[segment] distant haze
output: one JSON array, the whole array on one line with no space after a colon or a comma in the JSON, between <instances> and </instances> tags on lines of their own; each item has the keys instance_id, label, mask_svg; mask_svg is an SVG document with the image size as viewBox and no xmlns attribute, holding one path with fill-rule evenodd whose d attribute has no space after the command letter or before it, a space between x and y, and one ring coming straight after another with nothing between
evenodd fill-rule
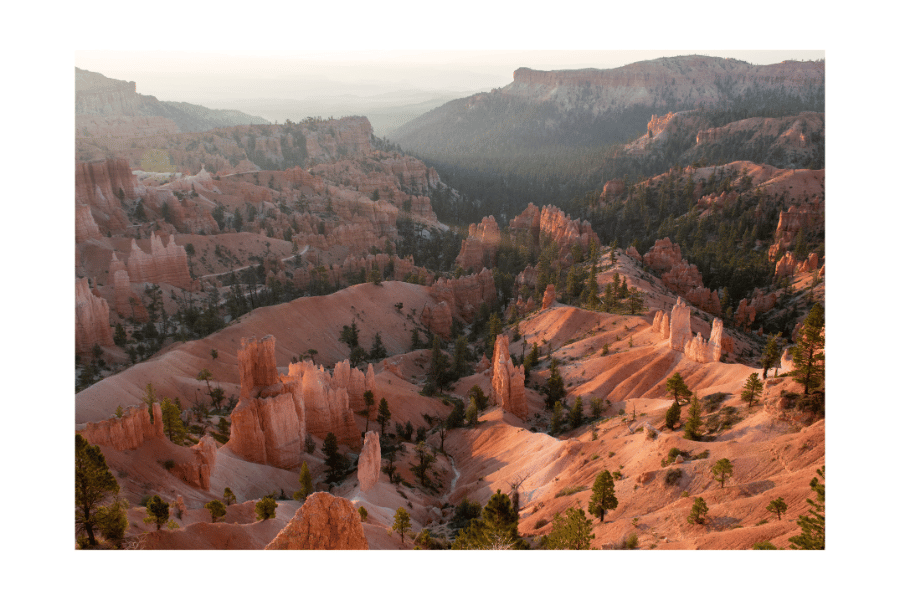
<instances>
[{"instance_id":1,"label":"distant haze","mask_svg":"<svg viewBox=\"0 0 900 600\"><path fill-rule=\"evenodd\" d=\"M790 59L813 60L825 58L824 51L773 50L753 51L677 50L640 51L530 50L377 51L313 52L302 54L254 55L161 51L119 51L88 50L75 52L75 66L118 79L136 82L138 93L155 96L160 100L185 101L213 108L232 108L273 121L300 120L307 116L336 116L359 114L369 116L377 135L389 135L397 126L450 100L511 84L514 70L522 66L542 70L590 68L614 68L642 60L690 54L730 57L757 64L770 64Z\"/></svg>"}]
</instances>

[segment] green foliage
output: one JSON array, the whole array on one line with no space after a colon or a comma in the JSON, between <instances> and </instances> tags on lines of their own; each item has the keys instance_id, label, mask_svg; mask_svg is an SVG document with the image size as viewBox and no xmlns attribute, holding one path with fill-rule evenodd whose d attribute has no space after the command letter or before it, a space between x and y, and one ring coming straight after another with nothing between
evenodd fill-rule
<instances>
[{"instance_id":1,"label":"green foliage","mask_svg":"<svg viewBox=\"0 0 900 600\"><path fill-rule=\"evenodd\" d=\"M313 492L313 483L311 473L305 460L302 464L299 477L300 490L295 495L295 499L304 500Z\"/></svg>"},{"instance_id":2,"label":"green foliage","mask_svg":"<svg viewBox=\"0 0 900 600\"><path fill-rule=\"evenodd\" d=\"M550 435L557 436L561 432L563 424L563 408L561 402L557 401L554 405L550 428Z\"/></svg>"},{"instance_id":3,"label":"green foliage","mask_svg":"<svg viewBox=\"0 0 900 600\"><path fill-rule=\"evenodd\" d=\"M339 336L339 340L349 346L351 350L359 346L359 330L354 318L350 326L343 326L342 330Z\"/></svg>"},{"instance_id":4,"label":"green foliage","mask_svg":"<svg viewBox=\"0 0 900 600\"><path fill-rule=\"evenodd\" d=\"M225 487L223 494L223 499L227 506L236 503L237 500L235 495L229 487Z\"/></svg>"},{"instance_id":5,"label":"green foliage","mask_svg":"<svg viewBox=\"0 0 900 600\"><path fill-rule=\"evenodd\" d=\"M323 442L322 450L325 457L325 463L328 470L326 478L326 483L334 483L341 480L344 474L346 459L339 451L337 438L333 432L329 432L326 436Z\"/></svg>"},{"instance_id":6,"label":"green foliage","mask_svg":"<svg viewBox=\"0 0 900 600\"><path fill-rule=\"evenodd\" d=\"M569 415L569 423L571 428L574 429L580 427L583 421L583 405L581 396L577 396Z\"/></svg>"},{"instance_id":7,"label":"green foliage","mask_svg":"<svg viewBox=\"0 0 900 600\"><path fill-rule=\"evenodd\" d=\"M752 550L777 550L778 548L768 540L764 541L753 543Z\"/></svg>"},{"instance_id":8,"label":"green foliage","mask_svg":"<svg viewBox=\"0 0 900 600\"><path fill-rule=\"evenodd\" d=\"M474 400L479 411L483 411L488 408L489 399L488 397L479 386L475 385L469 391L468 397L473 400Z\"/></svg>"},{"instance_id":9,"label":"green foliage","mask_svg":"<svg viewBox=\"0 0 900 600\"><path fill-rule=\"evenodd\" d=\"M565 395L565 388L564 383L558 368L558 362L555 358L551 360L550 375L548 379L545 394L546 396L545 403L548 409L553 409L556 403L561 400Z\"/></svg>"},{"instance_id":10,"label":"green foliage","mask_svg":"<svg viewBox=\"0 0 900 600\"><path fill-rule=\"evenodd\" d=\"M665 424L669 429L674 430L676 425L680 419L680 406L677 400L675 400L667 411L665 415Z\"/></svg>"},{"instance_id":11,"label":"green foliage","mask_svg":"<svg viewBox=\"0 0 900 600\"><path fill-rule=\"evenodd\" d=\"M184 441L186 434L186 430L183 422L181 419L181 414L182 410L179 402L177 398L173 401L163 397L162 406L162 413L163 429L165 434L173 443L180 444Z\"/></svg>"},{"instance_id":12,"label":"green foliage","mask_svg":"<svg viewBox=\"0 0 900 600\"><path fill-rule=\"evenodd\" d=\"M761 393L763 388L763 384L759 377L756 373L752 373L746 381L741 394L742 400L748 402L748 407L752 407L753 403Z\"/></svg>"},{"instance_id":13,"label":"green foliage","mask_svg":"<svg viewBox=\"0 0 900 600\"><path fill-rule=\"evenodd\" d=\"M227 511L225 504L218 500L213 500L203 505L209 512L211 517L212 523L215 523L218 519L223 517L226 515Z\"/></svg>"},{"instance_id":14,"label":"green foliage","mask_svg":"<svg viewBox=\"0 0 900 600\"><path fill-rule=\"evenodd\" d=\"M608 470L604 470L596 476L592 489L592 494L588 509L589 513L600 518L602 523L607 510L614 510L618 505L618 501L615 495L615 489L614 480L611 474Z\"/></svg>"},{"instance_id":15,"label":"green foliage","mask_svg":"<svg viewBox=\"0 0 900 600\"><path fill-rule=\"evenodd\" d=\"M601 418L602 414L603 406L603 399L595 397L590 400L591 408L591 415L594 420Z\"/></svg>"},{"instance_id":16,"label":"green foliage","mask_svg":"<svg viewBox=\"0 0 900 600\"><path fill-rule=\"evenodd\" d=\"M780 359L780 346L779 342L781 334L780 332L776 335L771 335L768 337L766 345L761 358L761 362L763 369L763 379L765 379L767 375L767 371L774 366L776 362Z\"/></svg>"},{"instance_id":17,"label":"green foliage","mask_svg":"<svg viewBox=\"0 0 900 600\"><path fill-rule=\"evenodd\" d=\"M457 400L453 400L453 408L446 421L446 428L450 429L459 427L463 425L465 421L465 410L461 401Z\"/></svg>"},{"instance_id":18,"label":"green foliage","mask_svg":"<svg viewBox=\"0 0 900 600\"><path fill-rule=\"evenodd\" d=\"M702 524L709 510L707 505L702 497L697 497L694 502L687 518L687 522L690 524Z\"/></svg>"},{"instance_id":19,"label":"green foliage","mask_svg":"<svg viewBox=\"0 0 900 600\"><path fill-rule=\"evenodd\" d=\"M146 506L148 516L143 521L147 523L156 523L157 529L158 531L169 519L169 504L161 499L159 495L153 495L147 503Z\"/></svg>"},{"instance_id":20,"label":"green foliage","mask_svg":"<svg viewBox=\"0 0 900 600\"><path fill-rule=\"evenodd\" d=\"M267 520L274 517L276 513L277 503L273 497L267 496L259 500L255 505L256 521Z\"/></svg>"},{"instance_id":21,"label":"green foliage","mask_svg":"<svg viewBox=\"0 0 900 600\"><path fill-rule=\"evenodd\" d=\"M420 484L424 486L431 484L428 475L428 470L432 464L436 461L436 457L428 449L423 441L419 441L415 448L415 454L419 464L412 466L412 471L415 476L419 478Z\"/></svg>"},{"instance_id":22,"label":"green foliage","mask_svg":"<svg viewBox=\"0 0 900 600\"><path fill-rule=\"evenodd\" d=\"M804 385L804 394L809 394L810 390L818 387L823 383L825 373L824 360L824 308L817 302L810 311L798 333L797 344L793 349L794 369L794 380Z\"/></svg>"},{"instance_id":23,"label":"green foliage","mask_svg":"<svg viewBox=\"0 0 900 600\"><path fill-rule=\"evenodd\" d=\"M625 541L623 545L625 549L630 550L637 549L639 545L639 540L637 534L632 532L627 536Z\"/></svg>"},{"instance_id":24,"label":"green foliage","mask_svg":"<svg viewBox=\"0 0 900 600\"><path fill-rule=\"evenodd\" d=\"M676 372L666 381L666 390L668 394L672 395L676 403L682 398L689 398L692 394L691 392L685 383L680 373Z\"/></svg>"},{"instance_id":25,"label":"green foliage","mask_svg":"<svg viewBox=\"0 0 900 600\"><path fill-rule=\"evenodd\" d=\"M384 432L386 425L390 422L391 416L391 412L386 399L382 398L379 403L377 418L377 420L381 427L381 438L384 439Z\"/></svg>"},{"instance_id":26,"label":"green foliage","mask_svg":"<svg viewBox=\"0 0 900 600\"><path fill-rule=\"evenodd\" d=\"M361 522L366 522L368 516L368 512L364 506L359 506L358 509L358 513L360 517Z\"/></svg>"},{"instance_id":27,"label":"green foliage","mask_svg":"<svg viewBox=\"0 0 900 600\"><path fill-rule=\"evenodd\" d=\"M679 468L669 469L666 473L665 480L665 484L672 486L677 485L683 475L683 470Z\"/></svg>"},{"instance_id":28,"label":"green foliage","mask_svg":"<svg viewBox=\"0 0 900 600\"><path fill-rule=\"evenodd\" d=\"M775 513L778 519L781 520L781 515L786 512L787 508L787 504L782 497L777 497L779 498L773 500L765 507L767 511Z\"/></svg>"},{"instance_id":29,"label":"green foliage","mask_svg":"<svg viewBox=\"0 0 900 600\"><path fill-rule=\"evenodd\" d=\"M452 547L454 549L518 549L526 547L525 542L518 537L518 516L508 495L504 494L497 490L485 506L480 519L474 519L470 521L468 526L458 535Z\"/></svg>"},{"instance_id":30,"label":"green foliage","mask_svg":"<svg viewBox=\"0 0 900 600\"><path fill-rule=\"evenodd\" d=\"M688 410L688 417L684 426L684 437L689 440L696 441L701 439L702 435L701 433L703 424L701 416L702 410L698 397L694 396Z\"/></svg>"},{"instance_id":31,"label":"green foliage","mask_svg":"<svg viewBox=\"0 0 900 600\"><path fill-rule=\"evenodd\" d=\"M127 341L127 335L124 328L121 323L117 323L115 327L115 332L113 338L114 343L118 346L124 347Z\"/></svg>"},{"instance_id":32,"label":"green foliage","mask_svg":"<svg viewBox=\"0 0 900 600\"><path fill-rule=\"evenodd\" d=\"M471 427L478 424L478 408L474 398L470 398L466 411L465 416L466 424Z\"/></svg>"},{"instance_id":33,"label":"green foliage","mask_svg":"<svg viewBox=\"0 0 900 600\"><path fill-rule=\"evenodd\" d=\"M448 361L441 350L441 341L439 336L435 335L433 337L431 360L428 376L428 382L439 394L450 381L450 375Z\"/></svg>"},{"instance_id":34,"label":"green foliage","mask_svg":"<svg viewBox=\"0 0 900 600\"><path fill-rule=\"evenodd\" d=\"M97 510L96 517L97 526L105 539L115 547L119 547L124 538L129 525L127 511L129 504L127 500L118 497L114 502L106 506L102 506Z\"/></svg>"},{"instance_id":35,"label":"green foliage","mask_svg":"<svg viewBox=\"0 0 900 600\"><path fill-rule=\"evenodd\" d=\"M819 478L815 477L810 482L810 487L815 494L815 498L808 498L806 502L810 505L809 514L798 517L797 521L801 529L801 533L788 539L792 549L825 550L825 487L824 482L820 483ZM824 481L825 465L815 471Z\"/></svg>"},{"instance_id":36,"label":"green foliage","mask_svg":"<svg viewBox=\"0 0 900 600\"><path fill-rule=\"evenodd\" d=\"M722 458L714 464L711 470L715 480L720 482L722 488L724 488L725 481L733 475L734 467L728 458Z\"/></svg>"},{"instance_id":37,"label":"green foliage","mask_svg":"<svg viewBox=\"0 0 900 600\"><path fill-rule=\"evenodd\" d=\"M83 531L88 535L88 543L91 547L96 545L94 527L99 526L98 517L98 512L103 502L111 495L119 492L119 486L115 478L110 472L106 463L105 458L98 446L89 444L79 433L75 435L75 503L76 509L75 520L77 533Z\"/></svg>"},{"instance_id":38,"label":"green foliage","mask_svg":"<svg viewBox=\"0 0 900 600\"><path fill-rule=\"evenodd\" d=\"M592 524L582 508L569 507L566 511L565 515L555 514L551 533L543 538L542 546L547 549L586 550L590 548L591 540L595 538L592 532Z\"/></svg>"},{"instance_id":39,"label":"green foliage","mask_svg":"<svg viewBox=\"0 0 900 600\"><path fill-rule=\"evenodd\" d=\"M395 511L394 520L391 530L398 532L401 536L401 543L405 542L405 533L411 529L411 522L409 513L402 507L400 507Z\"/></svg>"},{"instance_id":40,"label":"green foliage","mask_svg":"<svg viewBox=\"0 0 900 600\"><path fill-rule=\"evenodd\" d=\"M387 351L383 344L380 334L380 332L376 332L371 349L368 354L369 359L375 361L386 358L388 355Z\"/></svg>"}]
</instances>

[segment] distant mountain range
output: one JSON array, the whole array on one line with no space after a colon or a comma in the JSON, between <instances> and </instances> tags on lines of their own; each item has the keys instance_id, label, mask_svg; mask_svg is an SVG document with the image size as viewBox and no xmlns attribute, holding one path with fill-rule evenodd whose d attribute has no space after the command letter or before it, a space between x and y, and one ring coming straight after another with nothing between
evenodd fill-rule
<instances>
[{"instance_id":1,"label":"distant mountain range","mask_svg":"<svg viewBox=\"0 0 900 600\"><path fill-rule=\"evenodd\" d=\"M75 115L102 117L162 117L172 120L181 132L192 132L205 131L215 128L246 124L269 124L266 119L234 110L209 109L203 106L183 102L161 101L153 96L137 94L135 82L112 79L99 73L83 70L75 67Z\"/></svg>"}]
</instances>

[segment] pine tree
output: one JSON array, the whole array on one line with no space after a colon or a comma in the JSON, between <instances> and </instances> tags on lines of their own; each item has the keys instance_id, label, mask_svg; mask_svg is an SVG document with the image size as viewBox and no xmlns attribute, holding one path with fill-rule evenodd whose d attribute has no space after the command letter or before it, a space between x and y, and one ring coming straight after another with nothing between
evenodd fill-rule
<instances>
[{"instance_id":1,"label":"pine tree","mask_svg":"<svg viewBox=\"0 0 900 600\"><path fill-rule=\"evenodd\" d=\"M368 354L369 358L376 361L387 357L388 355L387 351L381 339L380 332L376 332L371 349Z\"/></svg>"},{"instance_id":2,"label":"pine tree","mask_svg":"<svg viewBox=\"0 0 900 600\"><path fill-rule=\"evenodd\" d=\"M780 345L779 347L780 331L777 335L770 335L767 340L767 343L761 358L761 362L763 369L763 379L766 379L768 370L773 367L780 357Z\"/></svg>"},{"instance_id":3,"label":"pine tree","mask_svg":"<svg viewBox=\"0 0 900 600\"><path fill-rule=\"evenodd\" d=\"M403 507L399 507L395 513L392 531L397 531L401 536L401 543L405 542L405 533L411 529L410 515Z\"/></svg>"},{"instance_id":4,"label":"pine tree","mask_svg":"<svg viewBox=\"0 0 900 600\"><path fill-rule=\"evenodd\" d=\"M108 505L100 507L97 511L97 524L104 538L116 547L120 547L129 526L127 509L129 508L129 504L127 500L118 497L115 501Z\"/></svg>"},{"instance_id":5,"label":"pine tree","mask_svg":"<svg viewBox=\"0 0 900 600\"><path fill-rule=\"evenodd\" d=\"M816 496L814 500L808 497L807 502L811 507L809 511L809 516L804 515L799 517L797 521L801 528L801 533L789 539L792 549L825 550L825 487L824 482L820 483L818 478L814 477L809 484ZM816 470L817 474L824 480L825 465Z\"/></svg>"},{"instance_id":6,"label":"pine tree","mask_svg":"<svg viewBox=\"0 0 900 600\"><path fill-rule=\"evenodd\" d=\"M555 514L551 533L543 538L543 547L547 549L574 550L585 550L590 548L591 540L596 537L592 532L592 524L582 508L571 507L566 510L565 515Z\"/></svg>"},{"instance_id":7,"label":"pine tree","mask_svg":"<svg viewBox=\"0 0 900 600\"><path fill-rule=\"evenodd\" d=\"M370 419L372 406L374 406L374 393L370 390L366 390L364 393L364 401L366 408L365 410L366 414L366 424L365 431L368 432L368 424Z\"/></svg>"},{"instance_id":8,"label":"pine tree","mask_svg":"<svg viewBox=\"0 0 900 600\"><path fill-rule=\"evenodd\" d=\"M679 372L675 372L666 382L666 391L673 396L676 403L679 403L679 398L689 398L692 394L691 390L688 388Z\"/></svg>"},{"instance_id":9,"label":"pine tree","mask_svg":"<svg viewBox=\"0 0 900 600\"><path fill-rule=\"evenodd\" d=\"M182 411L177 399L173 402L167 398L163 398L162 407L162 415L163 429L166 436L174 443L181 444L186 435L186 430L180 415Z\"/></svg>"},{"instance_id":10,"label":"pine tree","mask_svg":"<svg viewBox=\"0 0 900 600\"><path fill-rule=\"evenodd\" d=\"M561 432L563 420L563 408L561 402L557 401L554 405L551 421L550 431L550 435L557 436Z\"/></svg>"},{"instance_id":11,"label":"pine tree","mask_svg":"<svg viewBox=\"0 0 900 600\"><path fill-rule=\"evenodd\" d=\"M550 375L547 381L545 402L548 409L552 409L558 401L560 401L565 395L565 388L564 383L558 368L558 359L551 359Z\"/></svg>"},{"instance_id":12,"label":"pine tree","mask_svg":"<svg viewBox=\"0 0 900 600\"><path fill-rule=\"evenodd\" d=\"M418 464L412 467L412 472L420 479L420 484L424 486L430 483L428 475L428 470L432 464L436 461L436 457L428 449L423 440L416 444L415 452Z\"/></svg>"},{"instance_id":13,"label":"pine tree","mask_svg":"<svg viewBox=\"0 0 900 600\"><path fill-rule=\"evenodd\" d=\"M535 341L532 346L531 350L524 360L523 363L523 367L526 381L529 379L530 371L540 360L540 355L537 343Z\"/></svg>"},{"instance_id":14,"label":"pine tree","mask_svg":"<svg viewBox=\"0 0 900 600\"><path fill-rule=\"evenodd\" d=\"M386 425L390 422L391 414L386 398L381 398L378 409L377 420L381 427L381 438L384 438L384 432Z\"/></svg>"},{"instance_id":15,"label":"pine tree","mask_svg":"<svg viewBox=\"0 0 900 600\"><path fill-rule=\"evenodd\" d=\"M782 497L777 497L779 498L773 500L765 507L767 511L775 513L778 519L781 520L781 515L786 512L787 508L787 504Z\"/></svg>"},{"instance_id":16,"label":"pine tree","mask_svg":"<svg viewBox=\"0 0 900 600\"><path fill-rule=\"evenodd\" d=\"M741 395L741 399L748 402L748 408L751 408L758 395L762 392L763 384L756 373L752 373L746 381Z\"/></svg>"},{"instance_id":17,"label":"pine tree","mask_svg":"<svg viewBox=\"0 0 900 600\"><path fill-rule=\"evenodd\" d=\"M614 479L608 470L605 470L596 476L592 489L592 494L588 509L589 513L600 518L602 523L607 510L614 510L618 505L618 501L615 495L615 490Z\"/></svg>"},{"instance_id":18,"label":"pine tree","mask_svg":"<svg viewBox=\"0 0 900 600\"><path fill-rule=\"evenodd\" d=\"M724 488L725 481L733 475L733 465L728 458L722 458L714 464L711 470L715 480L720 482L722 488Z\"/></svg>"},{"instance_id":19,"label":"pine tree","mask_svg":"<svg viewBox=\"0 0 900 600\"><path fill-rule=\"evenodd\" d=\"M305 500L313 491L313 483L311 473L305 460L302 464L299 476L300 489L294 495L294 500Z\"/></svg>"},{"instance_id":20,"label":"pine tree","mask_svg":"<svg viewBox=\"0 0 900 600\"><path fill-rule=\"evenodd\" d=\"M571 429L575 429L581 426L583 419L583 405L581 396L577 396L569 416L570 425Z\"/></svg>"},{"instance_id":21,"label":"pine tree","mask_svg":"<svg viewBox=\"0 0 900 600\"><path fill-rule=\"evenodd\" d=\"M688 410L688 417L684 426L684 438L695 441L701 440L702 417L701 419L702 409L698 398L694 395Z\"/></svg>"},{"instance_id":22,"label":"pine tree","mask_svg":"<svg viewBox=\"0 0 900 600\"><path fill-rule=\"evenodd\" d=\"M454 349L454 355L452 369L454 378L459 378L468 374L469 369L467 360L468 350L468 340L465 335L461 335L456 338Z\"/></svg>"},{"instance_id":23,"label":"pine tree","mask_svg":"<svg viewBox=\"0 0 900 600\"><path fill-rule=\"evenodd\" d=\"M488 396L483 391L479 386L476 385L469 389L468 397L474 400L479 411L483 411L487 409L489 400Z\"/></svg>"},{"instance_id":24,"label":"pine tree","mask_svg":"<svg viewBox=\"0 0 900 600\"><path fill-rule=\"evenodd\" d=\"M680 406L676 399L667 411L665 415L665 424L669 429L674 430L676 425L680 419Z\"/></svg>"},{"instance_id":25,"label":"pine tree","mask_svg":"<svg viewBox=\"0 0 900 600\"><path fill-rule=\"evenodd\" d=\"M702 497L696 497L686 521L691 524L702 524L709 509L705 501Z\"/></svg>"},{"instance_id":26,"label":"pine tree","mask_svg":"<svg viewBox=\"0 0 900 600\"><path fill-rule=\"evenodd\" d=\"M259 500L255 505L256 521L264 521L274 517L276 513L277 503L275 499L269 496L267 496Z\"/></svg>"},{"instance_id":27,"label":"pine tree","mask_svg":"<svg viewBox=\"0 0 900 600\"><path fill-rule=\"evenodd\" d=\"M216 523L217 519L225 516L227 512L226 506L222 502L218 500L213 500L203 505L210 513L212 523Z\"/></svg>"},{"instance_id":28,"label":"pine tree","mask_svg":"<svg viewBox=\"0 0 900 600\"><path fill-rule=\"evenodd\" d=\"M227 506L236 503L237 500L235 495L229 487L225 487L223 494L223 499Z\"/></svg>"},{"instance_id":29,"label":"pine tree","mask_svg":"<svg viewBox=\"0 0 900 600\"><path fill-rule=\"evenodd\" d=\"M431 362L429 370L428 382L439 394L448 382L447 373L447 360L442 351L440 337L434 334L432 347Z\"/></svg>"},{"instance_id":30,"label":"pine tree","mask_svg":"<svg viewBox=\"0 0 900 600\"><path fill-rule=\"evenodd\" d=\"M148 516L144 518L144 522L151 523L155 523L157 527L157 531L161 529L161 526L167 522L169 518L169 503L163 501L158 495L154 495L147 503L146 508Z\"/></svg>"},{"instance_id":31,"label":"pine tree","mask_svg":"<svg viewBox=\"0 0 900 600\"><path fill-rule=\"evenodd\" d=\"M587 294L587 309L596 310L599 308L599 289L597 279L597 272L596 265L592 265L588 279Z\"/></svg>"},{"instance_id":32,"label":"pine tree","mask_svg":"<svg viewBox=\"0 0 900 600\"><path fill-rule=\"evenodd\" d=\"M465 416L466 422L469 427L474 426L478 424L478 407L474 399L475 398L470 398L466 411Z\"/></svg>"},{"instance_id":33,"label":"pine tree","mask_svg":"<svg viewBox=\"0 0 900 600\"><path fill-rule=\"evenodd\" d=\"M111 495L119 492L119 485L107 466L104 456L98 446L89 444L79 433L75 435L75 501L76 511L75 522L77 531L84 531L88 537L88 544L92 546L96 545L94 527L99 525L98 520L98 512L102 503Z\"/></svg>"},{"instance_id":34,"label":"pine tree","mask_svg":"<svg viewBox=\"0 0 900 600\"><path fill-rule=\"evenodd\" d=\"M817 302L812 308L799 331L797 344L793 349L794 367L794 380L804 385L804 394L809 394L810 389L814 389L823 383L825 373L824 364L824 308Z\"/></svg>"},{"instance_id":35,"label":"pine tree","mask_svg":"<svg viewBox=\"0 0 900 600\"><path fill-rule=\"evenodd\" d=\"M326 479L326 483L334 483L341 479L344 469L344 457L339 451L337 439L333 432L329 432L326 436L323 442L322 450L326 457L325 462L328 469L328 473Z\"/></svg>"}]
</instances>

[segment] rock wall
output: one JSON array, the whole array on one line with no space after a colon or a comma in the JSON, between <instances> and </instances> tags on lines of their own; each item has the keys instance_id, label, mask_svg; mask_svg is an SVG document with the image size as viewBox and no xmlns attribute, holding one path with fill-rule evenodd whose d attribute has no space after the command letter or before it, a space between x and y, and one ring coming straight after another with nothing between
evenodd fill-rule
<instances>
[{"instance_id":1,"label":"rock wall","mask_svg":"<svg viewBox=\"0 0 900 600\"><path fill-rule=\"evenodd\" d=\"M749 303L745 297L740 301L737 309L734 314L734 321L735 327L741 327L747 330L754 321L756 316L774 308L777 301L776 293L772 292L765 294L762 290L755 288Z\"/></svg>"},{"instance_id":2,"label":"rock wall","mask_svg":"<svg viewBox=\"0 0 900 600\"><path fill-rule=\"evenodd\" d=\"M161 407L159 403L154 403L152 407L153 415L152 424L151 418L146 406L133 406L123 409L123 417L113 417L103 421L87 423L77 430L90 444L112 447L120 451L135 449L141 446L146 440L164 438Z\"/></svg>"},{"instance_id":3,"label":"rock wall","mask_svg":"<svg viewBox=\"0 0 900 600\"><path fill-rule=\"evenodd\" d=\"M146 253L139 248L136 240L131 240L131 247L127 262L127 268L131 282L163 283L188 290L192 289L193 281L190 275L185 248L176 244L171 237L166 245L159 234L155 233L150 237L150 254Z\"/></svg>"},{"instance_id":4,"label":"rock wall","mask_svg":"<svg viewBox=\"0 0 900 600\"><path fill-rule=\"evenodd\" d=\"M75 162L75 204L84 204L90 207L94 219L101 231L122 230L128 226L129 221L117 195L121 192L126 198L135 198L138 186L127 159L122 158L96 162Z\"/></svg>"},{"instance_id":5,"label":"rock wall","mask_svg":"<svg viewBox=\"0 0 900 600\"><path fill-rule=\"evenodd\" d=\"M270 465L286 469L299 468L306 438L305 402L292 390L274 396L252 397L242 396L231 414L231 435L227 447L236 455L247 461Z\"/></svg>"},{"instance_id":6,"label":"rock wall","mask_svg":"<svg viewBox=\"0 0 900 600\"><path fill-rule=\"evenodd\" d=\"M173 474L189 484L207 491L210 489L210 478L215 466L217 447L216 443L212 436L207 434L195 445L191 447L193 457L191 461L184 463L176 464L172 470Z\"/></svg>"},{"instance_id":7,"label":"rock wall","mask_svg":"<svg viewBox=\"0 0 900 600\"><path fill-rule=\"evenodd\" d=\"M672 243L668 237L661 240L657 240L652 248L643 255L644 264L655 271L666 272L683 261L679 245Z\"/></svg>"},{"instance_id":8,"label":"rock wall","mask_svg":"<svg viewBox=\"0 0 900 600\"><path fill-rule=\"evenodd\" d=\"M376 401L379 397L375 382L374 369L370 362L367 372L351 367L349 359L335 364L332 379L334 385L346 389L348 394L348 399L351 410L356 411L366 410L364 395L367 390L372 391Z\"/></svg>"},{"instance_id":9,"label":"rock wall","mask_svg":"<svg viewBox=\"0 0 900 600\"><path fill-rule=\"evenodd\" d=\"M368 545L358 511L349 500L333 496L325 492L318 492L309 496L290 521L266 547L266 550L368 550Z\"/></svg>"},{"instance_id":10,"label":"rock wall","mask_svg":"<svg viewBox=\"0 0 900 600\"><path fill-rule=\"evenodd\" d=\"M528 408L525 396L525 378L523 366L514 367L509 352L509 338L505 335L498 335L495 342L491 383L492 387L491 397L493 402L498 405L504 410L512 413L523 420L528 418Z\"/></svg>"},{"instance_id":11,"label":"rock wall","mask_svg":"<svg viewBox=\"0 0 900 600\"><path fill-rule=\"evenodd\" d=\"M819 258L817 253L810 253L806 260L801 260L789 251L777 262L774 277L777 279L788 276L792 277L800 273L816 271L819 267Z\"/></svg>"},{"instance_id":12,"label":"rock wall","mask_svg":"<svg viewBox=\"0 0 900 600\"><path fill-rule=\"evenodd\" d=\"M360 433L354 421L347 389L334 382L332 376L321 366L315 365L309 361L289 365L289 379L305 405L306 415L306 427L309 434L323 439L329 432L334 433L340 443L348 445L352 448L360 449Z\"/></svg>"},{"instance_id":13,"label":"rock wall","mask_svg":"<svg viewBox=\"0 0 900 600\"><path fill-rule=\"evenodd\" d=\"M492 272L484 268L480 273L455 279L440 278L431 286L429 293L435 299L436 303L445 302L450 306L453 315L467 322L471 322L474 318L481 303L493 304L497 298Z\"/></svg>"},{"instance_id":14,"label":"rock wall","mask_svg":"<svg viewBox=\"0 0 900 600\"><path fill-rule=\"evenodd\" d=\"M423 326L443 339L448 341L451 337L452 329L452 315L450 307L446 301L441 301L435 304L426 303L421 312L421 322Z\"/></svg>"},{"instance_id":15,"label":"rock wall","mask_svg":"<svg viewBox=\"0 0 900 600\"><path fill-rule=\"evenodd\" d=\"M96 222L92 214L90 206L86 204L76 202L75 209L75 236L76 244L79 244L90 239L100 239L102 235Z\"/></svg>"},{"instance_id":16,"label":"rock wall","mask_svg":"<svg viewBox=\"0 0 900 600\"><path fill-rule=\"evenodd\" d=\"M484 268L492 268L495 264L496 255L500 244L500 230L493 216L483 217L481 224L470 224L468 239L463 240L460 252L456 259L456 263L465 270L471 269L478 271Z\"/></svg>"},{"instance_id":17,"label":"rock wall","mask_svg":"<svg viewBox=\"0 0 900 600\"><path fill-rule=\"evenodd\" d=\"M571 219L557 207L548 204L539 209L530 202L525 210L518 216L511 220L509 225L510 233L514 240L532 245L538 245L543 241L547 243L555 242L559 249L558 259L566 259L571 253L572 248L575 244L579 244L584 255L588 252L592 241L598 248L600 244L599 239L587 220L581 221Z\"/></svg>"},{"instance_id":18,"label":"rock wall","mask_svg":"<svg viewBox=\"0 0 900 600\"><path fill-rule=\"evenodd\" d=\"M104 346L114 346L112 331L109 318L109 307L106 300L94 295L89 288L87 279L76 278L75 307L75 336L76 354L89 354L95 345Z\"/></svg>"},{"instance_id":19,"label":"rock wall","mask_svg":"<svg viewBox=\"0 0 900 600\"><path fill-rule=\"evenodd\" d=\"M358 466L358 477L361 491L365 492L373 488L377 482L381 471L381 455L379 435L376 431L366 431L363 447L359 457Z\"/></svg>"},{"instance_id":20,"label":"rock wall","mask_svg":"<svg viewBox=\"0 0 900 600\"><path fill-rule=\"evenodd\" d=\"M660 310L655 313L651 329L653 331L660 334L661 338L668 340L670 335L669 322L669 316L664 311Z\"/></svg>"},{"instance_id":21,"label":"rock wall","mask_svg":"<svg viewBox=\"0 0 900 600\"><path fill-rule=\"evenodd\" d=\"M721 319L715 319L712 328L710 338L707 342L698 331L697 335L685 346L685 355L690 359L696 362L701 363L719 362L723 352L723 325Z\"/></svg>"}]
</instances>

